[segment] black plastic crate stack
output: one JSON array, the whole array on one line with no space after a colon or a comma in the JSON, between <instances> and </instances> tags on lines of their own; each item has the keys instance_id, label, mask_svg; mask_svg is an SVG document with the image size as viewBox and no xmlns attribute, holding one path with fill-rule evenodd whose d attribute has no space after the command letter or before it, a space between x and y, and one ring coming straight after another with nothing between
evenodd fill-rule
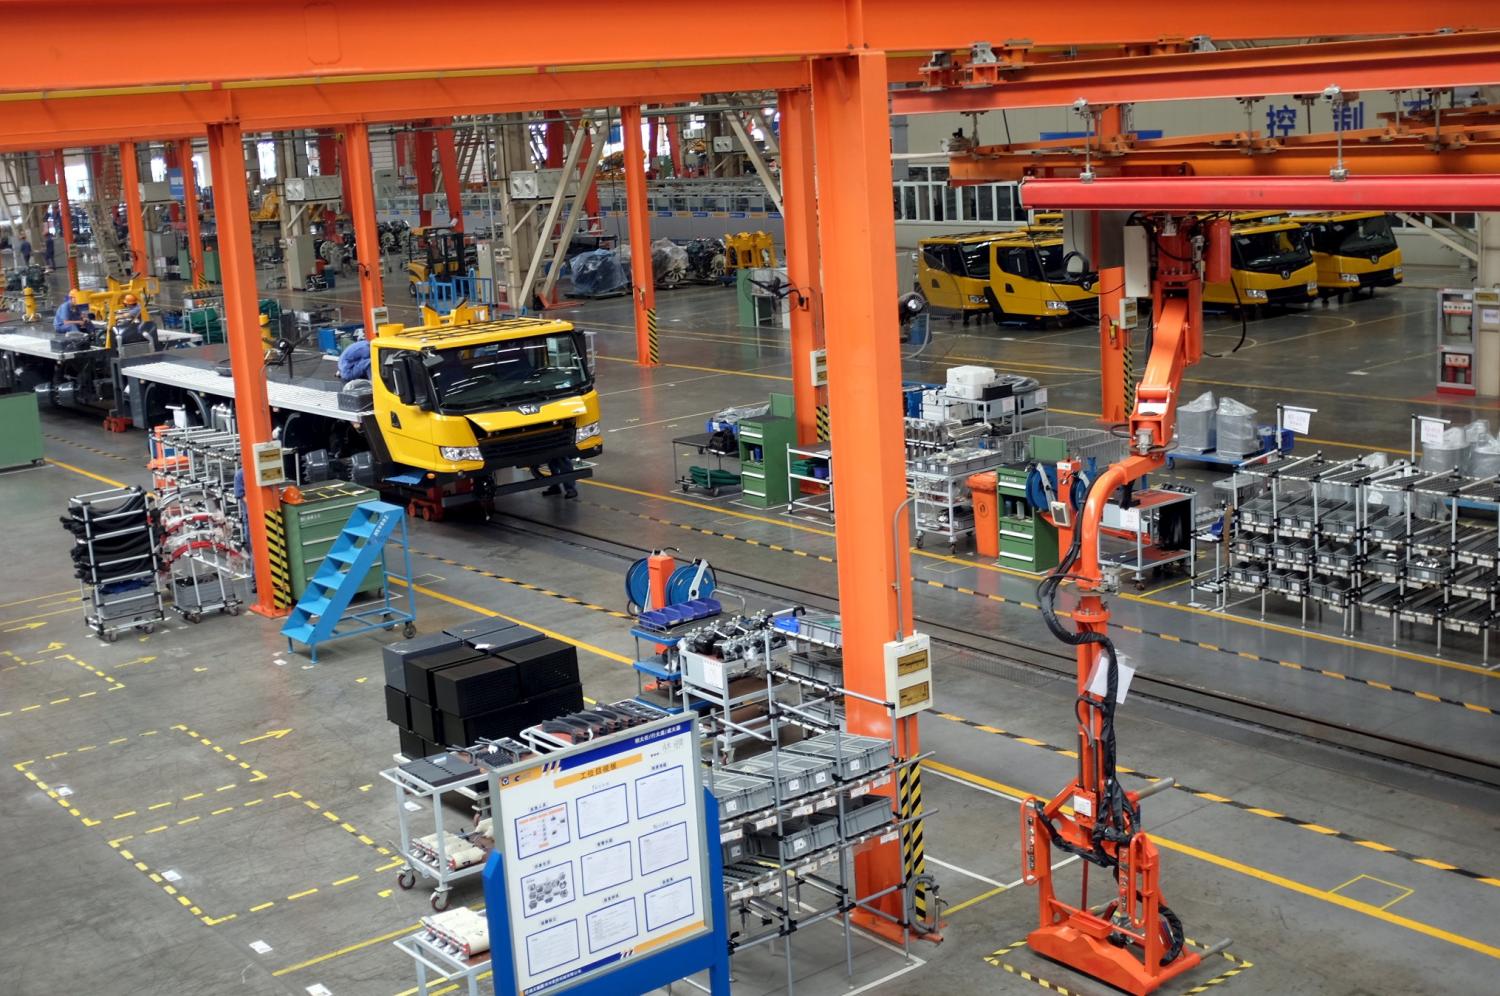
<instances>
[{"instance_id":1,"label":"black plastic crate stack","mask_svg":"<svg viewBox=\"0 0 1500 996\"><path fill-rule=\"evenodd\" d=\"M139 486L91 493L70 498L67 513L59 520L75 539L69 555L88 599L86 621L102 636L112 639L119 630L134 626L147 627L164 618L160 586L161 559L159 538L152 497Z\"/></svg>"},{"instance_id":2,"label":"black plastic crate stack","mask_svg":"<svg viewBox=\"0 0 1500 996\"><path fill-rule=\"evenodd\" d=\"M398 726L401 752L409 758L426 757L452 746L470 746L482 738L516 737L522 729L583 707L575 647L504 621L487 620L389 645L384 650L387 718Z\"/></svg>"}]
</instances>

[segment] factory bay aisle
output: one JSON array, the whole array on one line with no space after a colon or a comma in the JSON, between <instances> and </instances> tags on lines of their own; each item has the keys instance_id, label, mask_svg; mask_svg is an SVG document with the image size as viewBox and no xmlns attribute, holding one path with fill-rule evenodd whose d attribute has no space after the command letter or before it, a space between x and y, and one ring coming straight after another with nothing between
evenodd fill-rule
<instances>
[{"instance_id":1,"label":"factory bay aisle","mask_svg":"<svg viewBox=\"0 0 1500 996\"><path fill-rule=\"evenodd\" d=\"M47 413L48 467L0 474L0 504L11 512L0 612L6 678L0 744L14 802L2 819L20 845L4 857L8 894L31 897L0 914L21 963L14 992L53 992L81 971L108 973L118 992L399 993L410 989L410 962L387 943L427 911L424 893L394 889L395 813L376 771L388 764L396 738L382 718L378 637L331 646L314 668L253 616L170 623L148 637L107 645L83 631L58 516L68 496L117 482L145 483L143 435L105 433L83 417ZM1140 693L1120 712L1121 763L1148 777L1175 777L1181 786L1149 800L1145 815L1164 852L1164 890L1196 942L1232 936L1222 989L1286 993L1487 992L1500 941L1490 917L1500 883L1489 842L1472 831L1495 822L1496 792L1226 717L1226 702L1169 703ZM530 494L502 501L495 522L413 523L420 627L425 632L495 612L579 644L585 694L605 702L635 692L620 578L631 557L666 544L711 560L726 586L766 605L797 598L825 607L835 588L831 529L718 499L672 494L670 441L721 408L788 388L784 333L736 329L729 292L688 289L660 296L664 365L647 371L630 364L629 300L590 302L572 314L598 333L607 450L576 502ZM1036 653L1052 650L1033 607L1035 582L938 549L914 554L918 612L938 637L939 711L923 715L927 856L949 908L945 943L912 948L919 963L874 951L856 981L886 993L1036 989L1021 971L1090 995L1104 990L1010 947L1034 922L1034 895L1008 887L1019 877L1015 792L1052 792L1072 771L1072 691ZM1291 703L1324 722L1352 722L1421 747L1500 761L1500 697L1466 645L1441 658L1414 641L1388 647L1342 639L1335 624L1294 632L1294 616L1242 611L1229 620L1192 609L1187 588L1171 577L1114 600L1121 646L1147 674L1262 705ZM1373 447L1402 450L1414 405L1463 422L1486 407L1430 399L1430 291L1410 287L1353 305L1314 308L1250 324L1241 352L1196 367L1201 383L1266 410L1277 401L1317 406L1313 445L1351 455ZM1059 418L1084 425L1098 400L1095 332L939 327L933 345L906 366L909 379L940 380L944 364L980 362L1039 377ZM736 964L746 992L775 991L779 962ZM845 992L844 978L808 957L807 992ZM97 938L63 961L52 940L65 931ZM1209 349L1232 349L1239 327L1217 317ZM92 890L111 899L98 908L77 901ZM792 942L815 952L818 933ZM1173 479L1206 480L1185 467Z\"/></svg>"}]
</instances>

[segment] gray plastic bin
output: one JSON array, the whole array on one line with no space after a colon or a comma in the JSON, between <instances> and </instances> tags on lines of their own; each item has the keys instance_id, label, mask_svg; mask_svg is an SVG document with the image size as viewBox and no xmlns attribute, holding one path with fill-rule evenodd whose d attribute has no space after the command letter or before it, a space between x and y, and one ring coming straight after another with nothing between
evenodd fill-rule
<instances>
[{"instance_id":1,"label":"gray plastic bin","mask_svg":"<svg viewBox=\"0 0 1500 996\"><path fill-rule=\"evenodd\" d=\"M843 734L828 733L785 747L784 751L828 759L834 764L837 777L842 780L858 779L889 764L891 759L891 745L889 741L880 738Z\"/></svg>"}]
</instances>

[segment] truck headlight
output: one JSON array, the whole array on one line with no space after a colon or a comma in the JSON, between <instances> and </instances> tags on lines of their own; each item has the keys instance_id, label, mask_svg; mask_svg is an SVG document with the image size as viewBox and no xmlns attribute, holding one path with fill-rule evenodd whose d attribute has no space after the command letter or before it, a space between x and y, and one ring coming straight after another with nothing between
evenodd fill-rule
<instances>
[{"instance_id":1,"label":"truck headlight","mask_svg":"<svg viewBox=\"0 0 1500 996\"><path fill-rule=\"evenodd\" d=\"M1267 299L1267 290L1252 288L1247 288L1244 292L1246 297L1253 300L1256 299L1263 300Z\"/></svg>"},{"instance_id":2,"label":"truck headlight","mask_svg":"<svg viewBox=\"0 0 1500 996\"><path fill-rule=\"evenodd\" d=\"M1306 282L1306 289L1309 294L1313 294L1317 292L1318 286L1316 280Z\"/></svg>"},{"instance_id":3,"label":"truck headlight","mask_svg":"<svg viewBox=\"0 0 1500 996\"><path fill-rule=\"evenodd\" d=\"M1339 281L1342 283L1359 283L1359 278L1357 274L1343 273L1339 273Z\"/></svg>"},{"instance_id":4,"label":"truck headlight","mask_svg":"<svg viewBox=\"0 0 1500 996\"><path fill-rule=\"evenodd\" d=\"M1060 311L1064 311L1068 309L1068 305L1067 302L1055 300L1046 300L1046 306L1049 311L1055 310Z\"/></svg>"},{"instance_id":5,"label":"truck headlight","mask_svg":"<svg viewBox=\"0 0 1500 996\"><path fill-rule=\"evenodd\" d=\"M1403 267L1400 265L1396 265L1392 267L1392 275L1396 278L1401 278L1403 274Z\"/></svg>"},{"instance_id":6,"label":"truck headlight","mask_svg":"<svg viewBox=\"0 0 1500 996\"><path fill-rule=\"evenodd\" d=\"M451 462L482 461L483 457L478 447L439 447L440 456L445 460Z\"/></svg>"},{"instance_id":7,"label":"truck headlight","mask_svg":"<svg viewBox=\"0 0 1500 996\"><path fill-rule=\"evenodd\" d=\"M594 438L599 437L601 432L598 420L577 426L575 433L575 444L581 444L587 440Z\"/></svg>"},{"instance_id":8,"label":"truck headlight","mask_svg":"<svg viewBox=\"0 0 1500 996\"><path fill-rule=\"evenodd\" d=\"M974 304L981 304L985 303L985 298L981 295L968 295L968 302Z\"/></svg>"}]
</instances>

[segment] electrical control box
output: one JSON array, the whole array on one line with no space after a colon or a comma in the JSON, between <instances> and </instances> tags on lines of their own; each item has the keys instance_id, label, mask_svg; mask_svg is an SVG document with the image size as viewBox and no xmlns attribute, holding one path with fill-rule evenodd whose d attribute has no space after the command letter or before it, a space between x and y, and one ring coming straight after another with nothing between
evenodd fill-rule
<instances>
[{"instance_id":1,"label":"electrical control box","mask_svg":"<svg viewBox=\"0 0 1500 996\"><path fill-rule=\"evenodd\" d=\"M284 184L284 197L289 202L323 202L340 200L342 196L342 184L339 174L325 176L287 177Z\"/></svg>"},{"instance_id":2,"label":"electrical control box","mask_svg":"<svg viewBox=\"0 0 1500 996\"><path fill-rule=\"evenodd\" d=\"M886 699L894 705L893 717L901 718L918 713L933 706L934 698L929 635L914 633L903 640L887 642L883 647L886 681Z\"/></svg>"},{"instance_id":3,"label":"electrical control box","mask_svg":"<svg viewBox=\"0 0 1500 996\"><path fill-rule=\"evenodd\" d=\"M1144 227L1137 225L1128 225L1123 230L1124 283L1123 292L1126 299L1151 298L1151 281L1149 235Z\"/></svg>"},{"instance_id":4,"label":"electrical control box","mask_svg":"<svg viewBox=\"0 0 1500 996\"><path fill-rule=\"evenodd\" d=\"M139 182L138 187L141 204L146 205L171 203L176 199L172 196L170 183L166 181L153 182Z\"/></svg>"},{"instance_id":5,"label":"electrical control box","mask_svg":"<svg viewBox=\"0 0 1500 996\"><path fill-rule=\"evenodd\" d=\"M287 482L284 466L284 451L279 443L272 441L252 445L252 450L254 461L254 477L256 485L263 487L281 484Z\"/></svg>"},{"instance_id":6,"label":"electrical control box","mask_svg":"<svg viewBox=\"0 0 1500 996\"><path fill-rule=\"evenodd\" d=\"M558 168L536 170L518 170L511 173L509 179L511 198L519 200L552 199L563 180L563 170Z\"/></svg>"},{"instance_id":7,"label":"electrical control box","mask_svg":"<svg viewBox=\"0 0 1500 996\"><path fill-rule=\"evenodd\" d=\"M1121 329L1134 329L1138 327L1140 318L1139 301L1133 298L1126 297L1119 300L1119 307L1118 324Z\"/></svg>"},{"instance_id":8,"label":"electrical control box","mask_svg":"<svg viewBox=\"0 0 1500 996\"><path fill-rule=\"evenodd\" d=\"M826 386L828 382L827 373L827 349L813 349L809 354L811 382L813 386Z\"/></svg>"},{"instance_id":9,"label":"electrical control box","mask_svg":"<svg viewBox=\"0 0 1500 996\"><path fill-rule=\"evenodd\" d=\"M29 205L38 205L51 203L58 199L58 188L56 184L34 184L17 187L20 204Z\"/></svg>"}]
</instances>

